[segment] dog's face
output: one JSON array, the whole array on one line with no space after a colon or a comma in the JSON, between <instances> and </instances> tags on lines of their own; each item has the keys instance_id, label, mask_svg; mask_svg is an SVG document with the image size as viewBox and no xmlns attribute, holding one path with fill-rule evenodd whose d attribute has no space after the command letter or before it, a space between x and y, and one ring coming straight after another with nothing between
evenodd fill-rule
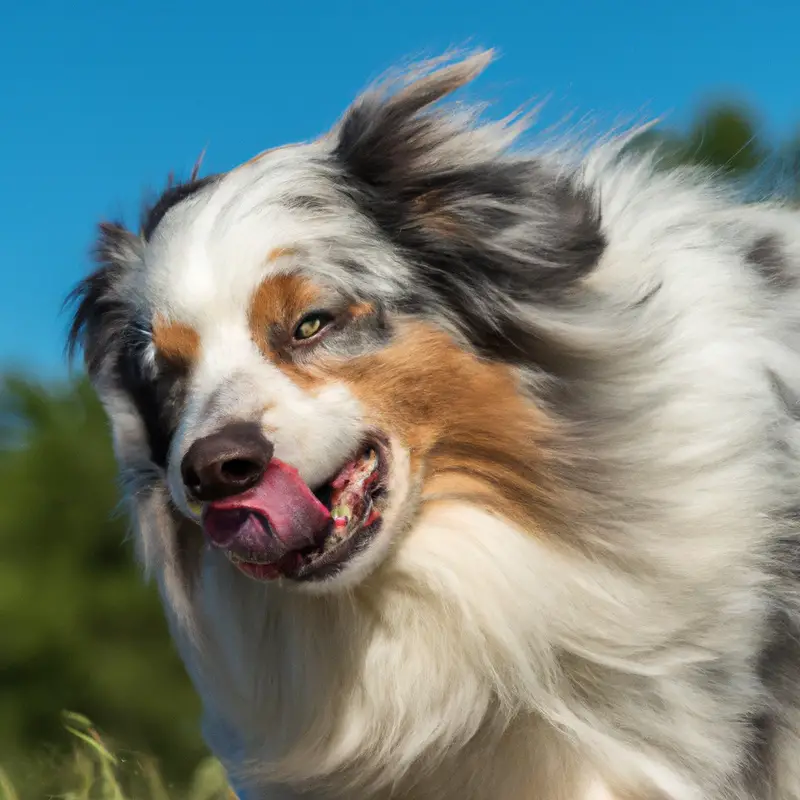
<instances>
[{"instance_id":1,"label":"dog's face","mask_svg":"<svg viewBox=\"0 0 800 800\"><path fill-rule=\"evenodd\" d=\"M428 506L450 499L479 504L531 528L554 510L553 420L537 402L530 388L559 358L537 329L534 309L560 303L598 260L603 244L592 204L565 178L500 155L511 135L490 126L476 129L427 107L474 76L487 60L479 56L423 78L389 98L370 93L353 106L337 128L317 142L269 151L229 172L169 189L147 216L138 235L111 224L101 228L100 269L80 287L73 337L83 345L90 373L112 419L117 455L134 499L164 485L177 512L196 523L195 535L250 577L321 589L352 586L413 541L414 522Z\"/></svg>"}]
</instances>

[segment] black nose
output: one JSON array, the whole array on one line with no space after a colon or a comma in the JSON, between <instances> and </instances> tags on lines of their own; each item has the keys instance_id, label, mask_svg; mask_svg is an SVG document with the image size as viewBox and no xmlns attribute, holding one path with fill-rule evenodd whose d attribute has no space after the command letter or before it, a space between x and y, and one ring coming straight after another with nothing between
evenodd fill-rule
<instances>
[{"instance_id":1,"label":"black nose","mask_svg":"<svg viewBox=\"0 0 800 800\"><path fill-rule=\"evenodd\" d=\"M259 426L254 423L232 423L216 433L198 440L190 447L183 459L181 466L182 477L187 490L193 498L203 502L217 500L244 492L256 484L262 477L273 455L273 446L263 435Z\"/></svg>"}]
</instances>

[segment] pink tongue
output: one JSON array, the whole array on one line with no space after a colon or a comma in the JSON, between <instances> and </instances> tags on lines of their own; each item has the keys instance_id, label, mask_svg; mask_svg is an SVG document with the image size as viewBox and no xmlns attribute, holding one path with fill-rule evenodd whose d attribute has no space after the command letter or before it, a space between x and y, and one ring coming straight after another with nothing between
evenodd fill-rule
<instances>
[{"instance_id":1,"label":"pink tongue","mask_svg":"<svg viewBox=\"0 0 800 800\"><path fill-rule=\"evenodd\" d=\"M326 530L330 519L330 512L314 495L295 469L273 458L260 482L245 493L211 503L202 518L205 531L214 544L224 547L240 543L254 550L274 550L267 542L258 542L263 537L268 540L271 534L253 520L251 512L256 512L268 520L272 533L286 550L296 550L314 544L321 533Z\"/></svg>"}]
</instances>

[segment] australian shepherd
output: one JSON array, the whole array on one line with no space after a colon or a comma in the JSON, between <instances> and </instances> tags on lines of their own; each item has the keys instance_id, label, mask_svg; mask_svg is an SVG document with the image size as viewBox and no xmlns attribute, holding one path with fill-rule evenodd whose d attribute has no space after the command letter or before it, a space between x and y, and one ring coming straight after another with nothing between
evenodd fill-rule
<instances>
[{"instance_id":1,"label":"australian shepherd","mask_svg":"<svg viewBox=\"0 0 800 800\"><path fill-rule=\"evenodd\" d=\"M665 171L618 136L588 148L530 151L514 143L526 119L482 122L475 108L441 100L477 75L491 58L485 53L422 66L361 95L332 130L314 141L267 151L228 172L172 185L146 213L137 233L111 222L100 225L96 270L77 287L70 345L79 348L107 413L141 559L160 587L171 630L204 706L204 735L246 800L800 800L800 215L776 202L747 204L702 171Z\"/></svg>"}]
</instances>

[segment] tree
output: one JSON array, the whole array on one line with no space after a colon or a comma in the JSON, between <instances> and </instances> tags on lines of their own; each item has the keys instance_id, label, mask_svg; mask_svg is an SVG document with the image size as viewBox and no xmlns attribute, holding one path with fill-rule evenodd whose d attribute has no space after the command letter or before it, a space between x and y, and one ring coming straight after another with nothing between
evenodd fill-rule
<instances>
[{"instance_id":1,"label":"tree","mask_svg":"<svg viewBox=\"0 0 800 800\"><path fill-rule=\"evenodd\" d=\"M114 461L104 413L84 377L63 385L48 386L18 377L8 377L0 389L0 623L0 759L10 766L22 762L19 754L51 742L65 741L60 722L60 709L80 710L125 746L157 753L169 775L180 777L204 752L199 738L198 703L168 635L158 597L152 586L145 586L126 540L126 522L119 510Z\"/></svg>"},{"instance_id":2,"label":"tree","mask_svg":"<svg viewBox=\"0 0 800 800\"><path fill-rule=\"evenodd\" d=\"M775 144L767 142L756 116L750 108L732 103L718 103L698 114L686 133L659 127L653 128L634 138L629 147L638 150L659 150L661 168L669 169L682 165L701 165L726 178L734 180L743 185L749 198L755 200L777 194L800 204L800 134L788 141Z\"/></svg>"}]
</instances>

